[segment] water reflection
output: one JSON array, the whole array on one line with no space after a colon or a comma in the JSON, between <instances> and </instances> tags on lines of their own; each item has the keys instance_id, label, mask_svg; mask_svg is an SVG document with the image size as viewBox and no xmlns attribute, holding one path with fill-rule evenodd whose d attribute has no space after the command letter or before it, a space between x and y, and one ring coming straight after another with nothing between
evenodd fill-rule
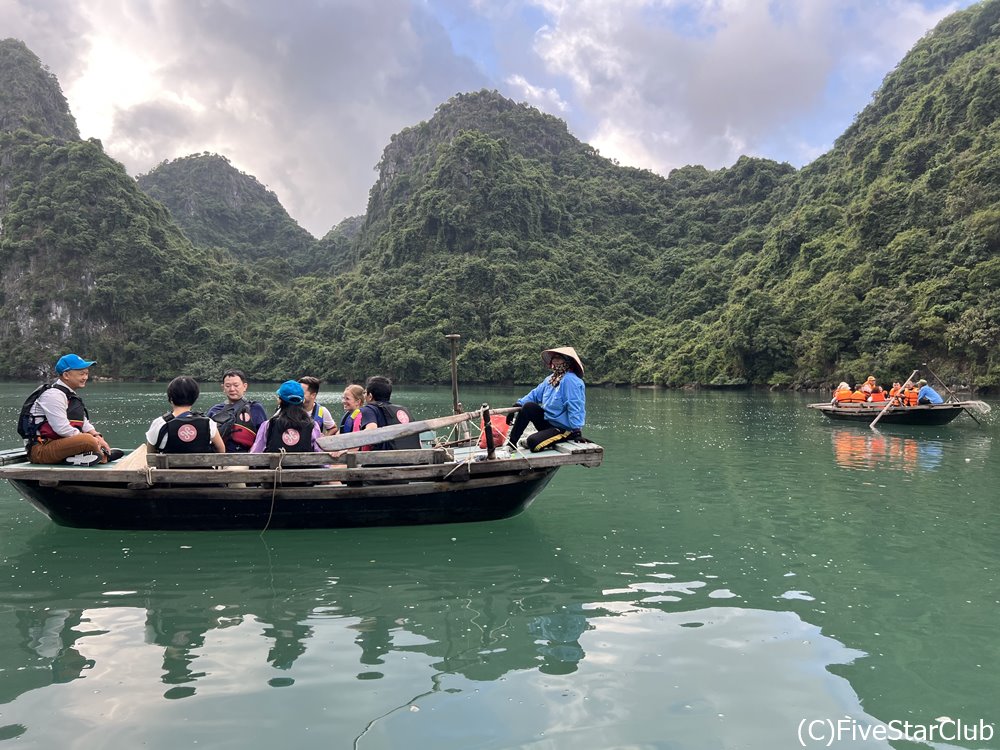
<instances>
[{"instance_id":1,"label":"water reflection","mask_svg":"<svg viewBox=\"0 0 1000 750\"><path fill-rule=\"evenodd\" d=\"M5 649L7 671L26 674L0 688L0 697L9 702L15 693L81 677L99 660L116 658L97 644L115 619L143 612L143 640L161 651L160 679L166 698L194 696L197 684L209 675L201 657L210 650L209 641L223 630L251 626L267 645L265 661L274 670L288 672L316 643L317 629L324 622L337 621L351 638L357 680L381 679L386 656L395 650L428 655L435 669L482 681L496 680L512 670L537 668L552 674L571 674L585 655L578 638L589 628L579 594L596 588L575 565L543 551L533 558L520 553L516 562L486 563L462 571L439 553L423 553L422 566L403 569L391 564L359 564L356 549L317 556L316 547L285 536L261 540L233 535L221 549L242 557L239 567L227 569L217 555L185 554L167 537L144 542L145 549L105 550L98 557L118 556L112 579L93 595L79 594L93 588L90 561L96 556L90 542L103 535L53 529L35 536L27 550L7 561L21 591L15 606L18 649ZM227 572L223 579L204 568L214 562ZM538 538L535 550L552 550L552 542ZM558 581L573 581L573 588L558 585Z\"/></svg>"},{"instance_id":2,"label":"water reflection","mask_svg":"<svg viewBox=\"0 0 1000 750\"><path fill-rule=\"evenodd\" d=\"M792 709L865 716L849 683L825 670L829 664L847 664L860 656L791 612L713 606L711 593L735 594L698 579L696 567L711 562L710 556L691 553L676 561L639 562L595 575L530 524L521 524L509 537L509 558L447 543L448 529L430 530L416 546L408 529L364 534L226 535L140 536L49 529L29 539L26 549L6 560L12 594L0 619L0 702L7 704L1 736L18 736L22 745L43 747L81 729L92 745L114 741L117 726L142 726L154 740L150 747L205 738L195 727L224 733L275 730L264 717L278 694L296 696L286 708L304 725L338 731L329 747L520 746L548 737L555 747L610 747L662 738L665 728L692 748L705 734L727 744L744 735L756 735L749 747L779 746L794 728L794 716L769 696L790 692L803 697ZM50 690L61 684L69 689L52 719ZM776 717L774 724L755 722L754 714L766 710ZM93 725L93 716L116 716L109 726ZM422 723L412 714L432 711L436 721ZM762 695L756 709L747 708L750 694ZM260 739L252 746L269 748L274 742Z\"/></svg>"},{"instance_id":3,"label":"water reflection","mask_svg":"<svg viewBox=\"0 0 1000 750\"><path fill-rule=\"evenodd\" d=\"M933 471L940 466L944 453L943 441L932 439L922 439L847 428L833 428L831 435L836 463L843 468L866 470L897 470L906 472Z\"/></svg>"}]
</instances>

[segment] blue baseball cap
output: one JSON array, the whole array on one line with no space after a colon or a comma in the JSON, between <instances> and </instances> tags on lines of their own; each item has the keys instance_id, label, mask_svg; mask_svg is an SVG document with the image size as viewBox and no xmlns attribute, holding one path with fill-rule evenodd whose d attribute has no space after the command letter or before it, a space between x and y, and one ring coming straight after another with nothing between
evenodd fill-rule
<instances>
[{"instance_id":1,"label":"blue baseball cap","mask_svg":"<svg viewBox=\"0 0 1000 750\"><path fill-rule=\"evenodd\" d=\"M287 380L280 386L276 392L279 398L286 402L296 404L304 403L304 390L301 384L294 380Z\"/></svg>"},{"instance_id":2,"label":"blue baseball cap","mask_svg":"<svg viewBox=\"0 0 1000 750\"><path fill-rule=\"evenodd\" d=\"M55 366L56 373L61 375L63 373L70 370L79 370L88 368L97 362L85 360L75 353L70 353L59 358Z\"/></svg>"}]
</instances>

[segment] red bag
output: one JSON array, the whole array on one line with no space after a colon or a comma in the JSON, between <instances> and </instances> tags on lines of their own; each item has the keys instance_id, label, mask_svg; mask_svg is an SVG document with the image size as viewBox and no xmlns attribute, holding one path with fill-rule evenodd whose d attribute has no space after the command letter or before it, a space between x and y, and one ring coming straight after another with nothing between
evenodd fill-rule
<instances>
[{"instance_id":1,"label":"red bag","mask_svg":"<svg viewBox=\"0 0 1000 750\"><path fill-rule=\"evenodd\" d=\"M502 415L491 415L490 419L493 436L494 447L501 447L505 442L510 426L506 421L506 417ZM487 449L486 434L482 417L480 423L481 434L479 442L479 448L483 449Z\"/></svg>"},{"instance_id":2,"label":"red bag","mask_svg":"<svg viewBox=\"0 0 1000 750\"><path fill-rule=\"evenodd\" d=\"M248 426L237 421L233 426L230 435L232 442L243 447L248 448L252 447L256 438L256 433Z\"/></svg>"}]
</instances>

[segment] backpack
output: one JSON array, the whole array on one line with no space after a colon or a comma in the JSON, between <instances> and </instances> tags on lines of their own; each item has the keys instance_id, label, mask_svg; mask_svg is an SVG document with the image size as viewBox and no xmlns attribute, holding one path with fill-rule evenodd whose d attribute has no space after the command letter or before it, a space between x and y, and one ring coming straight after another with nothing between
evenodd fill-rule
<instances>
[{"instance_id":1,"label":"backpack","mask_svg":"<svg viewBox=\"0 0 1000 750\"><path fill-rule=\"evenodd\" d=\"M230 439L236 444L246 448L252 447L257 434L248 426L237 420L238 414L245 412L249 413L253 405L258 402L241 399L239 401L228 404L210 418L218 424L219 432L224 441Z\"/></svg>"},{"instance_id":2,"label":"backpack","mask_svg":"<svg viewBox=\"0 0 1000 750\"><path fill-rule=\"evenodd\" d=\"M34 440L37 436L39 427L44 420L42 417L40 422L35 422L39 417L31 415L31 409L42 393L53 387L57 387L56 383L46 383L39 386L25 399L20 412L17 425L17 432L19 436L27 440Z\"/></svg>"}]
</instances>

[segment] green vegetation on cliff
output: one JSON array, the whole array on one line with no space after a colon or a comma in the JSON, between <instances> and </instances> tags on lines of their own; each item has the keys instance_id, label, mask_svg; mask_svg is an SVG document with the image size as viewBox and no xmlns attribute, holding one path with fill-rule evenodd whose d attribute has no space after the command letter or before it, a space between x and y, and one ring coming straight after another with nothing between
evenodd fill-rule
<instances>
[{"instance_id":1,"label":"green vegetation on cliff","mask_svg":"<svg viewBox=\"0 0 1000 750\"><path fill-rule=\"evenodd\" d=\"M0 41L0 104L0 131L11 131L24 128L36 133L64 140L80 138L76 122L69 110L64 96L56 78L42 64L35 54L21 41L8 38Z\"/></svg>"},{"instance_id":2,"label":"green vegetation on cliff","mask_svg":"<svg viewBox=\"0 0 1000 750\"><path fill-rule=\"evenodd\" d=\"M253 177L235 169L224 156L204 153L162 163L148 173L137 178L140 189L168 207L173 219L195 245L225 249L234 261L257 264L261 270L284 276L329 269L329 258L317 257L314 238L290 217L275 195Z\"/></svg>"},{"instance_id":3,"label":"green vegetation on cliff","mask_svg":"<svg viewBox=\"0 0 1000 750\"><path fill-rule=\"evenodd\" d=\"M432 119L398 133L384 151L366 215L347 220L317 241L292 222L271 192L220 157L204 154L162 164L138 183L171 210L144 196L96 143L59 140L52 125L3 133L0 142L0 245L6 327L0 334L8 374L22 374L67 345L97 354L127 377L166 377L182 369L207 377L233 362L264 378L309 372L340 382L382 371L408 383L448 380L447 331L463 333L462 376L466 380L532 382L539 376L538 351L546 346L571 343L583 354L590 383L814 384L875 374L885 381L925 361L947 378L997 387L1000 377L1000 0L990 0L949 17L914 47L831 151L802 169L746 156L725 170L687 166L664 177L614 164L574 138L561 121L491 92L460 94L440 106ZM30 117L0 112L20 128Z\"/></svg>"}]
</instances>

